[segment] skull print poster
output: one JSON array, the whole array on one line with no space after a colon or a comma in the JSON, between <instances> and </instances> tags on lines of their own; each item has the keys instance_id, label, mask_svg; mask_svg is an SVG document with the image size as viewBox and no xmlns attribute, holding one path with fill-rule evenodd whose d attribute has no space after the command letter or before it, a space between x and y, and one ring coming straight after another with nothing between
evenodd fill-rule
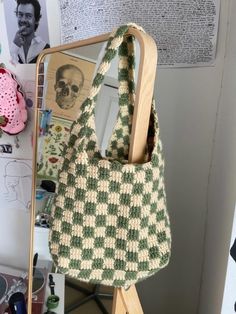
<instances>
[{"instance_id":1,"label":"skull print poster","mask_svg":"<svg viewBox=\"0 0 236 314\"><path fill-rule=\"evenodd\" d=\"M88 95L92 81L96 64L95 62L90 61L63 53L55 53L50 56L47 71L47 75L46 98L46 108L52 110L53 116L55 116L69 120L73 120L77 117L80 105Z\"/></svg>"}]
</instances>

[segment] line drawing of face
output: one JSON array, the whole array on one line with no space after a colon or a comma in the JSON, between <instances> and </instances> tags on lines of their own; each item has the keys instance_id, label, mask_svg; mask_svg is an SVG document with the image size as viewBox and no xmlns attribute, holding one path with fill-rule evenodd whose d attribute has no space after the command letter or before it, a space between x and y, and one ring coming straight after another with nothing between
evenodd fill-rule
<instances>
[{"instance_id":1,"label":"line drawing of face","mask_svg":"<svg viewBox=\"0 0 236 314\"><path fill-rule=\"evenodd\" d=\"M8 202L17 201L21 203L24 207L25 210L29 209L31 198L32 171L29 165L23 162L21 162L14 160L16 161L11 161L6 164L5 168L4 181L5 187L7 192L5 194L5 198Z\"/></svg>"},{"instance_id":2,"label":"line drawing of face","mask_svg":"<svg viewBox=\"0 0 236 314\"><path fill-rule=\"evenodd\" d=\"M17 11L18 24L19 28L21 31L22 36L27 36L35 32L35 28L36 22L34 12L34 8L32 4L19 4Z\"/></svg>"},{"instance_id":3,"label":"line drawing of face","mask_svg":"<svg viewBox=\"0 0 236 314\"><path fill-rule=\"evenodd\" d=\"M77 67L73 65L69 64L67 64L58 68L56 72L56 82L54 86L54 87L56 94L56 102L58 106L62 109L68 110L74 106L77 99L78 99L80 92L82 89L84 82L84 75L82 71Z\"/></svg>"}]
</instances>

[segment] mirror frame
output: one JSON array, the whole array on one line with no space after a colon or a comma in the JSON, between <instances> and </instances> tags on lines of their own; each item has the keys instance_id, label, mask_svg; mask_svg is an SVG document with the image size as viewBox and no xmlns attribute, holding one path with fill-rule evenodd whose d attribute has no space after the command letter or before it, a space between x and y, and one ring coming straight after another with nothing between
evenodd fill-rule
<instances>
[{"instance_id":1,"label":"mirror frame","mask_svg":"<svg viewBox=\"0 0 236 314\"><path fill-rule=\"evenodd\" d=\"M101 43L107 41L111 33L107 33L102 35L83 40L77 41L73 43L69 44L62 45L51 48L46 49L42 51L38 57L36 65L35 82L35 94L34 101L35 99L34 112L34 116L33 121L34 125L33 130L33 149L32 172L32 179L31 202L30 225L30 249L29 256L28 285L28 297L27 304L28 314L32 314L32 298L33 276L33 267L34 245L34 238L36 203L36 191L37 169L38 134L39 132L39 118L38 95L38 76L40 72L40 66L45 57L50 54L80 47L92 45L96 43Z\"/></svg>"},{"instance_id":2,"label":"mirror frame","mask_svg":"<svg viewBox=\"0 0 236 314\"><path fill-rule=\"evenodd\" d=\"M130 25L127 35L133 35L138 41L140 45L140 60L134 107L129 155L129 162L133 162L140 163L143 159L143 153L145 149L152 101L156 73L157 59L158 57L156 43L149 35L134 28ZM78 41L68 44L46 49L42 51L37 60L36 66L35 103L34 118L33 141L32 180L31 210L30 219L30 244L29 263L28 286L28 299L27 303L28 307L28 314L32 314L32 303L33 271L34 237L35 216L36 198L37 161L37 151L39 126L38 103L38 75L40 72L40 65L45 56L49 54L99 43L108 41L111 33L108 33ZM153 82L147 86L146 82Z\"/></svg>"}]
</instances>

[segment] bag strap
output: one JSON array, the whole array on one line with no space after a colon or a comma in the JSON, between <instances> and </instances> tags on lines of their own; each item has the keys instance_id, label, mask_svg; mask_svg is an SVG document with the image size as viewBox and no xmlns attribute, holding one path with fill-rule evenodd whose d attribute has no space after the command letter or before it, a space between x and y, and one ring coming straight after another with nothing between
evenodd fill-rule
<instances>
[{"instance_id":1,"label":"bag strap","mask_svg":"<svg viewBox=\"0 0 236 314\"><path fill-rule=\"evenodd\" d=\"M79 124L73 123L71 133L82 140L79 146L83 145L84 140L88 137L88 133L94 132L90 126L86 125L89 118L94 114L95 102L106 73L110 67L111 61L116 55L117 51L124 39L124 35L128 32L128 35L134 35L138 40L140 45L141 59L139 69L138 81L135 98L134 113L134 117L132 125L131 142L131 147L129 154L136 153L136 158L131 158L133 162L139 162L140 158L143 159L146 143L153 93L157 59L157 53L156 46L152 38L146 34L140 32L140 28L135 29L136 25L130 24L119 27L116 31L112 33L108 41L106 52L99 67L95 77L88 97L81 106L81 114L78 120ZM89 126L90 128L89 132L88 132ZM137 136L138 138L138 144L137 141Z\"/></svg>"},{"instance_id":2,"label":"bag strap","mask_svg":"<svg viewBox=\"0 0 236 314\"><path fill-rule=\"evenodd\" d=\"M119 83L118 96L119 94L119 111L117 116L117 120L110 139L108 145L106 152L106 156L118 160L128 160L128 156L130 143L130 139L134 106L135 92L135 83L134 79L135 71L135 65L134 36L126 36L123 41L119 49L118 77Z\"/></svg>"}]
</instances>

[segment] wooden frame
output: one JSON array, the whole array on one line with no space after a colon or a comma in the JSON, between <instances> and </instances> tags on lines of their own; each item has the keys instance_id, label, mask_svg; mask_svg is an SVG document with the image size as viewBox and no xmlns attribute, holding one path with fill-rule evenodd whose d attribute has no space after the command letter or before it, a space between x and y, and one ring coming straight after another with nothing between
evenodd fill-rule
<instances>
[{"instance_id":1,"label":"wooden frame","mask_svg":"<svg viewBox=\"0 0 236 314\"><path fill-rule=\"evenodd\" d=\"M129 27L127 34L133 35L138 40L140 47L140 61L134 108L134 113L132 125L131 142L131 146L129 154L129 162L138 163L142 161L146 145L147 134L153 94L157 62L157 49L154 40L147 34L132 27ZM31 225L30 236L29 272L28 295L28 314L32 314L32 289L33 267L33 255L34 233L35 201L36 190L37 158L38 119L38 112L37 107L35 109L33 145L34 156L33 157L32 195ZM143 313L142 309L135 286L131 286L127 291L122 288L116 288L114 292L113 307L112 314L121 314L127 312L131 314L139 314ZM102 35L60 46L43 50L43 51L38 58L36 66L36 105L38 100L38 74L41 73L40 65L45 56L49 54L75 48L77 48L107 41L109 37L110 33Z\"/></svg>"}]
</instances>

